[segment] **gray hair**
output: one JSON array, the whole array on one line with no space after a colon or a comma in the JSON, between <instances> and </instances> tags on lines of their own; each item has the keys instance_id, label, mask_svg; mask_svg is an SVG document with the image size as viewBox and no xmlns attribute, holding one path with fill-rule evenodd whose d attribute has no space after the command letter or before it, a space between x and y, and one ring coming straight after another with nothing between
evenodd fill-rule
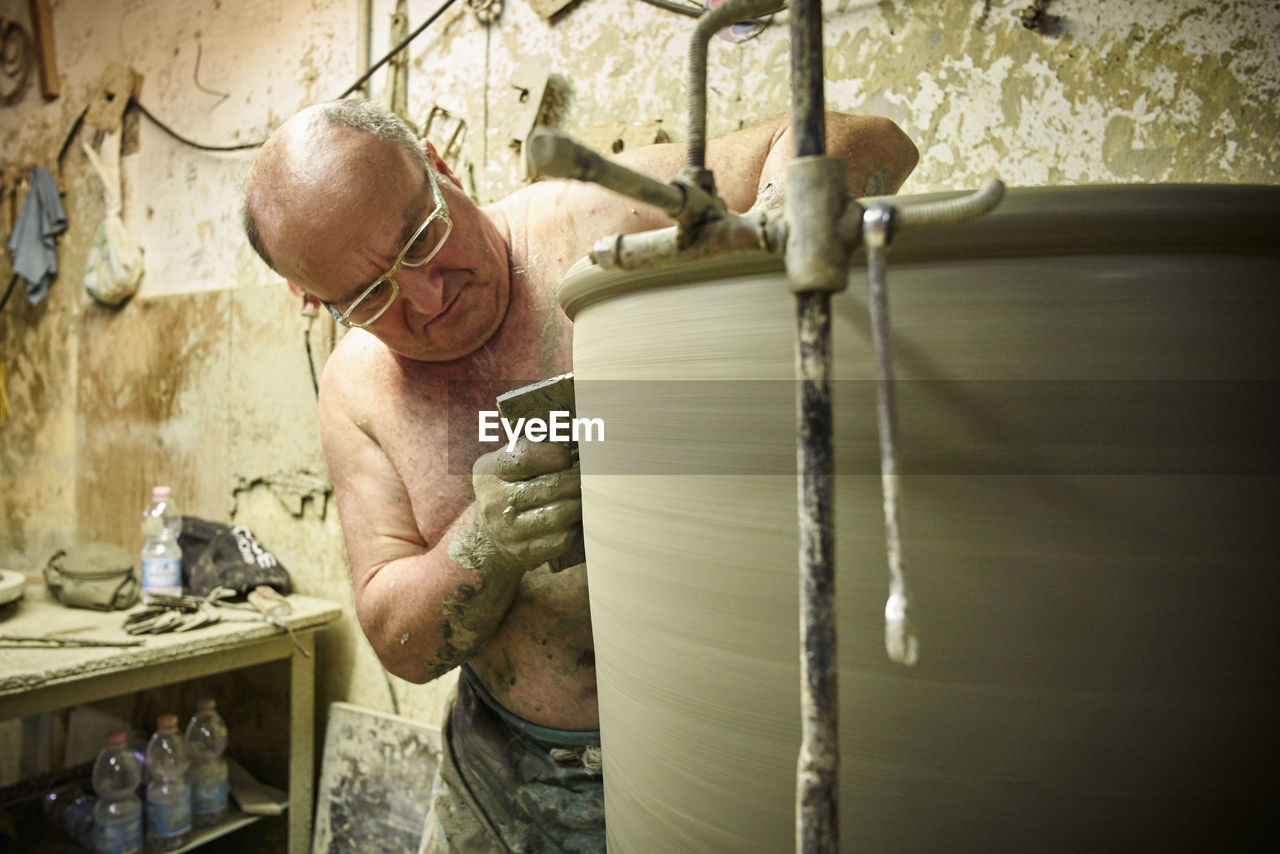
<instances>
[{"instance_id":1,"label":"gray hair","mask_svg":"<svg viewBox=\"0 0 1280 854\"><path fill-rule=\"evenodd\" d=\"M403 119L388 108L378 103L362 98L349 98L341 100L321 103L314 108L316 119L322 119L332 126L345 127L364 132L400 147L415 160L425 165L427 161L421 142Z\"/></svg>"}]
</instances>

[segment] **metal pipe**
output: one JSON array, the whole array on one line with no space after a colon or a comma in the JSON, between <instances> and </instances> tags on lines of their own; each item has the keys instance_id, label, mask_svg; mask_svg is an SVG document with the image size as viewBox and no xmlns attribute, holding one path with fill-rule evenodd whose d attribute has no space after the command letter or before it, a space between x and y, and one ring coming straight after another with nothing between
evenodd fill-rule
<instances>
[{"instance_id":1,"label":"metal pipe","mask_svg":"<svg viewBox=\"0 0 1280 854\"><path fill-rule=\"evenodd\" d=\"M829 384L830 294L821 290L796 294L797 446L799 527L802 741L797 765L796 832L797 851L806 854L835 854L838 848L837 791L838 767L838 694L835 615L834 505L831 402Z\"/></svg>"},{"instance_id":2,"label":"metal pipe","mask_svg":"<svg viewBox=\"0 0 1280 854\"><path fill-rule=\"evenodd\" d=\"M699 18L689 48L688 61L689 83L689 117L688 168L701 171L705 169L706 127L706 85L707 47L710 40L719 30L736 22L777 11L784 5L780 0L730 0L703 13Z\"/></svg>"},{"instance_id":3,"label":"metal pipe","mask_svg":"<svg viewBox=\"0 0 1280 854\"><path fill-rule=\"evenodd\" d=\"M886 550L890 574L890 591L885 607L885 648L890 661L908 666L915 665L919 655L919 643L912 613L912 605L903 567L901 518L896 446L896 413L886 273L888 251L895 231L903 227L955 223L987 213L1001 200L1004 186L1001 180L992 178L978 191L954 198L898 206L887 200L874 202L862 212L861 233L866 252L869 291L868 298L877 368L877 413ZM848 230L850 221L847 215L839 227Z\"/></svg>"},{"instance_id":4,"label":"metal pipe","mask_svg":"<svg viewBox=\"0 0 1280 854\"><path fill-rule=\"evenodd\" d=\"M800 553L801 691L802 739L797 765L796 820L796 850L802 854L834 854L838 849L838 676L835 608L834 505L831 403L829 385L830 293L846 287L848 251L840 245L837 223L846 201L842 162L825 156L825 119L821 6L819 0L797 0L791 9L792 130L795 158L788 169L788 217L790 232L787 254L788 285L797 299L797 453ZM796 198L791 176L810 178ZM836 181L821 178L838 174Z\"/></svg>"},{"instance_id":5,"label":"metal pipe","mask_svg":"<svg viewBox=\"0 0 1280 854\"><path fill-rule=\"evenodd\" d=\"M792 5L790 18L792 91L791 96L791 114L795 157L825 154L825 118L822 28L822 14L820 0L797 0Z\"/></svg>"},{"instance_id":6,"label":"metal pipe","mask_svg":"<svg viewBox=\"0 0 1280 854\"><path fill-rule=\"evenodd\" d=\"M597 241L589 253L592 262L603 268L633 270L657 267L666 264L742 253L763 251L780 255L785 247L787 238L787 224L780 211L756 212L743 215L729 214L700 228L694 241L686 244L679 226L638 233L608 236Z\"/></svg>"},{"instance_id":7,"label":"metal pipe","mask_svg":"<svg viewBox=\"0 0 1280 854\"><path fill-rule=\"evenodd\" d=\"M866 248L869 292L868 298L877 368L877 415L881 465L882 495L887 557L890 571L890 594L885 607L885 641L887 654L893 662L911 666L918 660L918 641L910 609L910 601L902 565L902 548L896 444L896 408L890 342L886 277L887 252L895 217L895 208L889 204L882 202L871 205L864 214L863 236Z\"/></svg>"},{"instance_id":8,"label":"metal pipe","mask_svg":"<svg viewBox=\"0 0 1280 854\"><path fill-rule=\"evenodd\" d=\"M999 178L991 178L980 189L958 197L913 204L899 204L894 206L895 211L893 225L897 228L910 228L925 225L951 224L978 217L992 210L1003 197L1004 185Z\"/></svg>"},{"instance_id":9,"label":"metal pipe","mask_svg":"<svg viewBox=\"0 0 1280 854\"><path fill-rule=\"evenodd\" d=\"M536 177L550 176L590 181L637 200L655 206L675 219L688 205L688 191L676 184L667 184L608 160L593 151L546 127L538 127L532 131L526 142L526 150L531 172Z\"/></svg>"}]
</instances>

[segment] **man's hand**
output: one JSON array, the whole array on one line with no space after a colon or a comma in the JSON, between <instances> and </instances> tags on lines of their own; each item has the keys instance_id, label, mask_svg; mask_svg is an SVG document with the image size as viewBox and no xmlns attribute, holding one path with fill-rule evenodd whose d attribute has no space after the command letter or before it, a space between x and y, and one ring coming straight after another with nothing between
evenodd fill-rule
<instances>
[{"instance_id":1,"label":"man's hand","mask_svg":"<svg viewBox=\"0 0 1280 854\"><path fill-rule=\"evenodd\" d=\"M521 437L512 451L498 450L480 457L472 467L477 514L493 546L515 565L527 571L557 556L569 546L578 530L581 518L580 478L578 466L565 446L549 442L531 442Z\"/></svg>"}]
</instances>

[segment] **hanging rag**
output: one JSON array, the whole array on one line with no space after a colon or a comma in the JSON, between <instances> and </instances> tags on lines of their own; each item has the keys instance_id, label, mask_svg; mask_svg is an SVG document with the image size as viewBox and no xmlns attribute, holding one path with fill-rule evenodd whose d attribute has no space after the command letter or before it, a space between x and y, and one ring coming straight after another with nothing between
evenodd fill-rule
<instances>
[{"instance_id":1,"label":"hanging rag","mask_svg":"<svg viewBox=\"0 0 1280 854\"><path fill-rule=\"evenodd\" d=\"M27 296L32 305L38 304L45 296L57 273L56 236L66 229L67 221L52 173L40 167L33 167L29 178L30 188L8 244L9 250L14 253L13 271L26 280Z\"/></svg>"},{"instance_id":2,"label":"hanging rag","mask_svg":"<svg viewBox=\"0 0 1280 854\"><path fill-rule=\"evenodd\" d=\"M102 303L113 306L120 304L136 292L143 270L143 258L141 249L122 221L121 186L119 168L121 132L115 131L104 135L100 153L86 141L82 141L83 151L102 182L105 213L104 221L99 224L90 246L85 267L84 286L93 297Z\"/></svg>"}]
</instances>

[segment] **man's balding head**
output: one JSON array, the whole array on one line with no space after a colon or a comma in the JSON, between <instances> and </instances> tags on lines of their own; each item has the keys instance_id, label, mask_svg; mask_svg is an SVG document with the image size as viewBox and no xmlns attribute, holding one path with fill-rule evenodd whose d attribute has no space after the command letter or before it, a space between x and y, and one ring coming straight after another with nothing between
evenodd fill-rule
<instances>
[{"instance_id":1,"label":"man's balding head","mask_svg":"<svg viewBox=\"0 0 1280 854\"><path fill-rule=\"evenodd\" d=\"M292 116L267 138L254 162L247 182L243 212L243 225L250 244L269 266L276 267L270 252L281 232L299 219L331 216L342 217L347 183L366 170L378 167L389 151L398 151L412 162L426 164L427 158L421 143L404 121L384 106L362 99L347 99L313 105Z\"/></svg>"}]
</instances>

